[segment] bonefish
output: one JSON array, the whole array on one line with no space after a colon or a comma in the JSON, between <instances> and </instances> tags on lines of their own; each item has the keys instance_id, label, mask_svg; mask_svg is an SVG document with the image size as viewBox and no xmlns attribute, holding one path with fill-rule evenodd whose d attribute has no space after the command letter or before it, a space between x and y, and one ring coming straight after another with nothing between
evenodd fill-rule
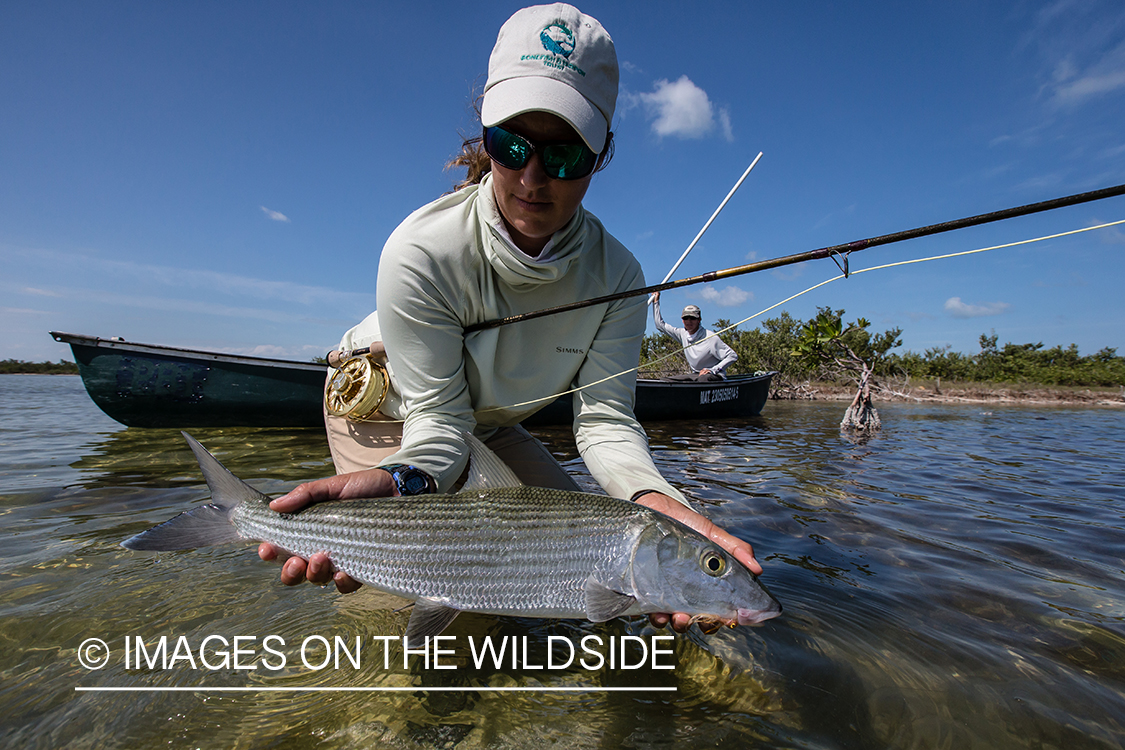
<instances>
[{"instance_id":1,"label":"bonefish","mask_svg":"<svg viewBox=\"0 0 1125 750\"><path fill-rule=\"evenodd\" d=\"M469 480L458 493L359 499L321 503L287 515L269 509L270 498L236 477L191 436L184 433L211 491L213 500L122 542L130 550L180 550L238 541L265 541L301 557L326 551L336 569L369 586L416 601L405 633L411 645L441 632L461 611L546 618L584 618L598 623L623 615L684 612L698 619L754 624L778 616L783 608L750 571L717 545L685 525L645 506L608 496L525 486L494 453L470 435L464 435L471 448Z\"/></svg>"}]
</instances>

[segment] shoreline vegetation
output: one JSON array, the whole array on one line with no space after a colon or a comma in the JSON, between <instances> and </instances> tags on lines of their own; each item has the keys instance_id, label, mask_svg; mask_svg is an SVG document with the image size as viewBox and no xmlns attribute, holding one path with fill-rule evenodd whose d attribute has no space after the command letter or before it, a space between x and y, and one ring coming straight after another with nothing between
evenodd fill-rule
<instances>
[{"instance_id":1,"label":"shoreline vegetation","mask_svg":"<svg viewBox=\"0 0 1125 750\"><path fill-rule=\"evenodd\" d=\"M992 404L1125 406L1125 386L1068 386L1031 383L994 383L951 381L939 379L884 380L871 392L874 403L895 402L969 403ZM852 399L856 393L854 384L829 380L813 380L795 381L777 378L770 394L770 400L823 400L840 401ZM0 374L29 374L78 375L77 364L64 360L37 363L8 359L0 361ZM686 361L682 371L669 368L667 360L661 369L643 367L640 376L645 377L658 377L686 371Z\"/></svg>"},{"instance_id":2,"label":"shoreline vegetation","mask_svg":"<svg viewBox=\"0 0 1125 750\"><path fill-rule=\"evenodd\" d=\"M0 374L48 374L75 375L79 373L76 363L61 359L56 364L48 361L38 363L12 359L0 360Z\"/></svg>"},{"instance_id":3,"label":"shoreline vegetation","mask_svg":"<svg viewBox=\"0 0 1125 750\"><path fill-rule=\"evenodd\" d=\"M926 383L899 384L881 387L872 391L872 402L877 403L958 403L1002 405L1009 404L1051 406L1084 405L1125 407L1125 387L1068 387L1021 383L1017 384L945 382L933 381ZM795 400L799 399L849 401L855 397L854 384L822 383L811 382L794 389L780 389L770 395L771 400Z\"/></svg>"},{"instance_id":4,"label":"shoreline vegetation","mask_svg":"<svg viewBox=\"0 0 1125 750\"><path fill-rule=\"evenodd\" d=\"M1000 344L995 332L979 336L980 352L969 355L951 351L950 346L934 347L922 353L893 351L901 346L902 328L893 328L879 334L870 330L870 323L862 318L845 324L843 311L822 306L814 317L804 322L784 312L776 318L762 320L759 328L743 330L720 318L708 329L722 332L721 337L737 354L739 359L726 370L729 375L766 371L776 371L771 387L770 400L852 400L856 402L909 402L1125 406L1125 359L1108 346L1091 355L1081 355L1076 346L1045 348L1042 343ZM678 341L661 333L646 335L642 343L640 377L659 377L690 372Z\"/></svg>"}]
</instances>

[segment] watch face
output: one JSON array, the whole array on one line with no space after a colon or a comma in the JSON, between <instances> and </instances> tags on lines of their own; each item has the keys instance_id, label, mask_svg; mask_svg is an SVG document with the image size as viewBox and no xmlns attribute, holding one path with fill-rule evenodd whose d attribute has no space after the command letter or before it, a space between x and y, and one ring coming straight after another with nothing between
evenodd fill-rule
<instances>
[{"instance_id":1,"label":"watch face","mask_svg":"<svg viewBox=\"0 0 1125 750\"><path fill-rule=\"evenodd\" d=\"M422 494L428 491L428 480L418 472L413 470L408 470L399 475L402 483L402 493L412 495Z\"/></svg>"},{"instance_id":2,"label":"watch face","mask_svg":"<svg viewBox=\"0 0 1125 750\"><path fill-rule=\"evenodd\" d=\"M413 466L402 464L392 464L379 467L391 473L399 494L403 496L425 494L435 491L433 480L423 471Z\"/></svg>"}]
</instances>

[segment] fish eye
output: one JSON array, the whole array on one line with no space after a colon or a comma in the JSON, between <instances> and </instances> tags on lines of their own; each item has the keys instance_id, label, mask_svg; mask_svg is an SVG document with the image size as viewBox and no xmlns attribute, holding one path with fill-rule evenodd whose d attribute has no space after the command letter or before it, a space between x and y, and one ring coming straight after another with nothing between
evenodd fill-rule
<instances>
[{"instance_id":1,"label":"fish eye","mask_svg":"<svg viewBox=\"0 0 1125 750\"><path fill-rule=\"evenodd\" d=\"M719 553L712 549L705 549L700 556L700 564L704 572L711 576L717 577L724 574L727 566L725 558Z\"/></svg>"}]
</instances>

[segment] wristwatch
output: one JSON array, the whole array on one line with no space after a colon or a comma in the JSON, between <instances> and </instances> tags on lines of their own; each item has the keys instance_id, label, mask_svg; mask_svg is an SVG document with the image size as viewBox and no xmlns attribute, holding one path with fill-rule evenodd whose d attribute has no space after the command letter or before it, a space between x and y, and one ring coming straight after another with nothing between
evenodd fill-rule
<instances>
[{"instance_id":1,"label":"wristwatch","mask_svg":"<svg viewBox=\"0 0 1125 750\"><path fill-rule=\"evenodd\" d=\"M422 470L410 465L400 464L391 464L378 467L390 473L400 496L406 496L435 493L436 489L436 483L432 477Z\"/></svg>"}]
</instances>

